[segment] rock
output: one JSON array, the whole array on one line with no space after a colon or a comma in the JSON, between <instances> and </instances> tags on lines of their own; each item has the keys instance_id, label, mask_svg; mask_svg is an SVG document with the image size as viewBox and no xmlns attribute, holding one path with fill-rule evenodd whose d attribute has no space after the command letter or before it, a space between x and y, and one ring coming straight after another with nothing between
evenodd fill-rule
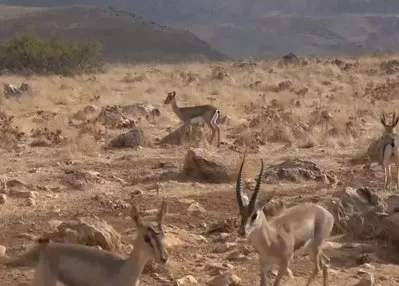
<instances>
[{"instance_id":1,"label":"rock","mask_svg":"<svg viewBox=\"0 0 399 286\"><path fill-rule=\"evenodd\" d=\"M115 138L110 142L109 147L116 148L132 148L147 147L148 145L148 141L142 129L137 127L129 131L121 134Z\"/></svg>"},{"instance_id":2,"label":"rock","mask_svg":"<svg viewBox=\"0 0 399 286\"><path fill-rule=\"evenodd\" d=\"M2 245L0 245L0 257L5 257L6 255L6 247Z\"/></svg>"},{"instance_id":3,"label":"rock","mask_svg":"<svg viewBox=\"0 0 399 286\"><path fill-rule=\"evenodd\" d=\"M31 191L13 190L9 190L9 195L12 196L20 198L30 198L35 199L38 193L39 192Z\"/></svg>"},{"instance_id":4,"label":"rock","mask_svg":"<svg viewBox=\"0 0 399 286\"><path fill-rule=\"evenodd\" d=\"M28 240L32 240L30 241L36 240L36 236L32 234L26 233L20 233L14 236L17 238L26 239Z\"/></svg>"},{"instance_id":5,"label":"rock","mask_svg":"<svg viewBox=\"0 0 399 286\"><path fill-rule=\"evenodd\" d=\"M290 53L282 57L283 63L288 64L296 64L300 62L300 60L297 55L293 54L294 53Z\"/></svg>"},{"instance_id":6,"label":"rock","mask_svg":"<svg viewBox=\"0 0 399 286\"><path fill-rule=\"evenodd\" d=\"M372 272L361 272L360 275L361 278L359 282L353 285L354 286L373 286L375 284L375 280L374 273Z\"/></svg>"},{"instance_id":7,"label":"rock","mask_svg":"<svg viewBox=\"0 0 399 286\"><path fill-rule=\"evenodd\" d=\"M0 194L0 204L5 204L7 201L7 196L4 194Z\"/></svg>"},{"instance_id":8,"label":"rock","mask_svg":"<svg viewBox=\"0 0 399 286\"><path fill-rule=\"evenodd\" d=\"M194 202L192 203L191 203L187 210L188 212L193 214L196 215L206 213L205 207L204 209L198 202Z\"/></svg>"},{"instance_id":9,"label":"rock","mask_svg":"<svg viewBox=\"0 0 399 286\"><path fill-rule=\"evenodd\" d=\"M226 259L230 261L245 261L250 259L245 255L240 252L242 251L236 250L234 251L233 251L227 255Z\"/></svg>"},{"instance_id":10,"label":"rock","mask_svg":"<svg viewBox=\"0 0 399 286\"><path fill-rule=\"evenodd\" d=\"M176 284L174 285L178 286L193 285L198 285L198 282L195 277L191 275L188 275L176 280Z\"/></svg>"},{"instance_id":11,"label":"rock","mask_svg":"<svg viewBox=\"0 0 399 286\"><path fill-rule=\"evenodd\" d=\"M383 224L387 237L387 239L394 243L394 244L398 244L399 242L399 212L391 215L390 215L384 219Z\"/></svg>"},{"instance_id":12,"label":"rock","mask_svg":"<svg viewBox=\"0 0 399 286\"><path fill-rule=\"evenodd\" d=\"M398 194L394 194L390 196L385 200L385 202L387 205L387 207L386 212L389 214L397 212L399 212L399 196Z\"/></svg>"},{"instance_id":13,"label":"rock","mask_svg":"<svg viewBox=\"0 0 399 286\"><path fill-rule=\"evenodd\" d=\"M161 114L159 109L148 103L136 103L138 104L134 104L121 107L124 113L131 116L135 118L139 118L141 116L145 117L147 121L151 123L155 123L157 116L158 118Z\"/></svg>"},{"instance_id":14,"label":"rock","mask_svg":"<svg viewBox=\"0 0 399 286\"><path fill-rule=\"evenodd\" d=\"M191 178L203 181L210 183L225 183L230 182L235 180L235 174L226 164L226 158L223 157L215 153L206 150L204 149L196 148L188 150L185 160L183 170L184 175Z\"/></svg>"},{"instance_id":15,"label":"rock","mask_svg":"<svg viewBox=\"0 0 399 286\"><path fill-rule=\"evenodd\" d=\"M234 274L230 273L226 272L228 273L221 274L213 278L212 280L208 281L206 285L209 286L237 286L241 285L241 278L240 278Z\"/></svg>"},{"instance_id":16,"label":"rock","mask_svg":"<svg viewBox=\"0 0 399 286\"><path fill-rule=\"evenodd\" d=\"M351 233L356 239L373 239L384 235L383 221L386 216L385 212L387 207L383 201L377 194L375 190L364 187L356 189L349 187L348 186L337 201L332 201L328 208L335 217L335 223L334 227L336 232L343 233Z\"/></svg>"},{"instance_id":17,"label":"rock","mask_svg":"<svg viewBox=\"0 0 399 286\"><path fill-rule=\"evenodd\" d=\"M89 185L97 183L102 183L105 181L104 180L99 172L91 170L79 169L81 170L75 169L67 169L63 171L66 173L66 177L64 180L64 184L71 188L78 190L82 190L84 189Z\"/></svg>"},{"instance_id":18,"label":"rock","mask_svg":"<svg viewBox=\"0 0 399 286\"><path fill-rule=\"evenodd\" d=\"M183 124L175 130L170 133L161 139L157 144L162 146L167 145L183 145L188 144L198 146L205 142L206 138L205 137L205 130L198 124L191 124L191 130L190 128L190 124Z\"/></svg>"},{"instance_id":19,"label":"rock","mask_svg":"<svg viewBox=\"0 0 399 286\"><path fill-rule=\"evenodd\" d=\"M205 265L205 269L206 271L210 271L211 273L211 275L216 275L223 272L227 270L230 270L234 268L234 266L228 263L221 263L216 262Z\"/></svg>"},{"instance_id":20,"label":"rock","mask_svg":"<svg viewBox=\"0 0 399 286\"><path fill-rule=\"evenodd\" d=\"M113 106L107 106L103 107L101 111L95 120L95 122L99 122L105 126L109 128L132 128L136 127L136 123L134 119L128 117L124 114L123 109L119 106L115 105Z\"/></svg>"},{"instance_id":21,"label":"rock","mask_svg":"<svg viewBox=\"0 0 399 286\"><path fill-rule=\"evenodd\" d=\"M113 227L106 222L94 217L82 217L74 221L63 222L57 227L56 231L47 235L52 241L75 243L91 246L99 246L103 249L111 251L119 251L121 246L121 236Z\"/></svg>"},{"instance_id":22,"label":"rock","mask_svg":"<svg viewBox=\"0 0 399 286\"><path fill-rule=\"evenodd\" d=\"M326 183L335 183L335 178L321 170L315 163L308 161L298 159L297 157L293 159L289 159L280 164L271 166L266 169L264 173L263 181L270 183L271 182L275 182L283 180L293 182L309 181L311 180Z\"/></svg>"},{"instance_id":23,"label":"rock","mask_svg":"<svg viewBox=\"0 0 399 286\"><path fill-rule=\"evenodd\" d=\"M26 201L26 205L29 206L36 206L36 202L34 198L27 198Z\"/></svg>"},{"instance_id":24,"label":"rock","mask_svg":"<svg viewBox=\"0 0 399 286\"><path fill-rule=\"evenodd\" d=\"M215 253L224 253L228 251L235 246L236 246L236 243L227 243L229 242L226 243L217 245L213 251Z\"/></svg>"}]
</instances>

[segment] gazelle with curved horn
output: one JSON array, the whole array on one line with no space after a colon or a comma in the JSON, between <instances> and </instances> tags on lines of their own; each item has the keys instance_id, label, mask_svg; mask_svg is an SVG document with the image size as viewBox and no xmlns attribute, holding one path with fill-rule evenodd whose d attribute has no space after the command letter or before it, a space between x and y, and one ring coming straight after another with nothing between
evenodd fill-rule
<instances>
[{"instance_id":1,"label":"gazelle with curved horn","mask_svg":"<svg viewBox=\"0 0 399 286\"><path fill-rule=\"evenodd\" d=\"M313 203L302 203L296 206L286 209L279 214L268 221L263 212L263 207L272 197L262 202L257 199L260 189L263 171L263 160L261 160L261 168L253 194L248 204L244 204L242 196L242 171L245 159L245 154L238 174L236 188L236 193L241 219L239 230L239 235L246 238L249 243L254 247L259 256L260 274L260 286L267 286L267 274L272 265L278 265L279 267L277 276L273 285L278 286L284 274L293 277L292 273L289 267L290 262L295 251L302 249L305 253L309 253L314 262L314 270L309 279L306 285L308 286L314 280L321 269L323 270L323 285L328 286L328 266L329 258L321 252L323 244L330 236L334 223L334 217L330 212L321 206Z\"/></svg>"},{"instance_id":2,"label":"gazelle with curved horn","mask_svg":"<svg viewBox=\"0 0 399 286\"><path fill-rule=\"evenodd\" d=\"M39 239L35 247L18 257L13 259L6 257L1 258L0 264L4 264L9 267L35 267L35 281L33 285L42 286L56 286L58 280L66 285L105 286L134 286L139 285L139 279L144 267L148 261L154 260L158 263L163 264L167 263L168 255L163 242L164 233L163 228L163 218L167 208L166 201L163 200L156 219L155 223L147 223L143 222L137 208L133 204L130 215L136 225L137 235L132 252L129 257L125 258L111 252L83 245L68 243L54 243L49 241L49 239Z\"/></svg>"}]
</instances>

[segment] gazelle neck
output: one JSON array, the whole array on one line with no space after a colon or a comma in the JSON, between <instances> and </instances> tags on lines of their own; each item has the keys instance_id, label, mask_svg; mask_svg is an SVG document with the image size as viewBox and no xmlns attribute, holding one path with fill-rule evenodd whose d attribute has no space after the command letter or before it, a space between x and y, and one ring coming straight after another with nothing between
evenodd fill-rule
<instances>
[{"instance_id":1,"label":"gazelle neck","mask_svg":"<svg viewBox=\"0 0 399 286\"><path fill-rule=\"evenodd\" d=\"M172 108L176 115L181 119L182 119L182 115L180 109L177 104L176 101L176 99L171 102Z\"/></svg>"},{"instance_id":2,"label":"gazelle neck","mask_svg":"<svg viewBox=\"0 0 399 286\"><path fill-rule=\"evenodd\" d=\"M139 279L142 272L146 264L150 259L147 255L142 252L137 238L133 247L134 247L130 255L126 260L120 272L120 277L124 284L122 285L126 285L139 286Z\"/></svg>"},{"instance_id":3,"label":"gazelle neck","mask_svg":"<svg viewBox=\"0 0 399 286\"><path fill-rule=\"evenodd\" d=\"M258 227L252 230L252 231L248 237L248 240L253 247L259 252L263 249L264 249L265 244L268 248L270 246L274 237L276 233L274 228L269 224L263 212L259 212L261 213L259 218L261 222Z\"/></svg>"}]
</instances>

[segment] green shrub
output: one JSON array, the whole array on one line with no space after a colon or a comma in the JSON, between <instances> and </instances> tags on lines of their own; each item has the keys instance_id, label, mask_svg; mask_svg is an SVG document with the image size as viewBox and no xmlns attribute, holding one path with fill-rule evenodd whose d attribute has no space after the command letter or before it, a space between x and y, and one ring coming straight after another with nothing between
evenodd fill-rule
<instances>
[{"instance_id":1,"label":"green shrub","mask_svg":"<svg viewBox=\"0 0 399 286\"><path fill-rule=\"evenodd\" d=\"M0 44L0 71L8 71L14 73L28 73L51 74L73 75L79 73L90 73L99 71L102 67L101 46L100 42L90 41L81 42L66 40L56 36L45 38L40 37L32 33L26 33Z\"/></svg>"}]
</instances>

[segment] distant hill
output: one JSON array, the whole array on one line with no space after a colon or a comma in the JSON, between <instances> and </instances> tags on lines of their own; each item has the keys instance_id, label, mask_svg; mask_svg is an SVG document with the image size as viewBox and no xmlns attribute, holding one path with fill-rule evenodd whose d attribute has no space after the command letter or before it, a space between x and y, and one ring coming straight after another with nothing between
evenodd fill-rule
<instances>
[{"instance_id":1,"label":"distant hill","mask_svg":"<svg viewBox=\"0 0 399 286\"><path fill-rule=\"evenodd\" d=\"M9 39L19 33L32 28L37 34L46 36L58 34L68 38L82 40L91 39L101 41L103 48L103 53L106 60L124 62L128 61L141 62L154 61L171 62L198 59L220 60L226 57L190 32L159 25L154 22L147 21L134 14L113 9L90 6L75 6L52 8L13 7L0 5L0 41Z\"/></svg>"},{"instance_id":2,"label":"distant hill","mask_svg":"<svg viewBox=\"0 0 399 286\"><path fill-rule=\"evenodd\" d=\"M399 50L399 0L204 0L198 1L176 0L76 0L0 0L0 3L9 3L17 5L55 6L62 5L70 5L78 2L106 7L110 5L117 8L132 12L148 19L176 28L189 30L217 49L231 56L239 57L248 56L280 56L290 52L302 55L315 54L351 53L383 49Z\"/></svg>"}]
</instances>

